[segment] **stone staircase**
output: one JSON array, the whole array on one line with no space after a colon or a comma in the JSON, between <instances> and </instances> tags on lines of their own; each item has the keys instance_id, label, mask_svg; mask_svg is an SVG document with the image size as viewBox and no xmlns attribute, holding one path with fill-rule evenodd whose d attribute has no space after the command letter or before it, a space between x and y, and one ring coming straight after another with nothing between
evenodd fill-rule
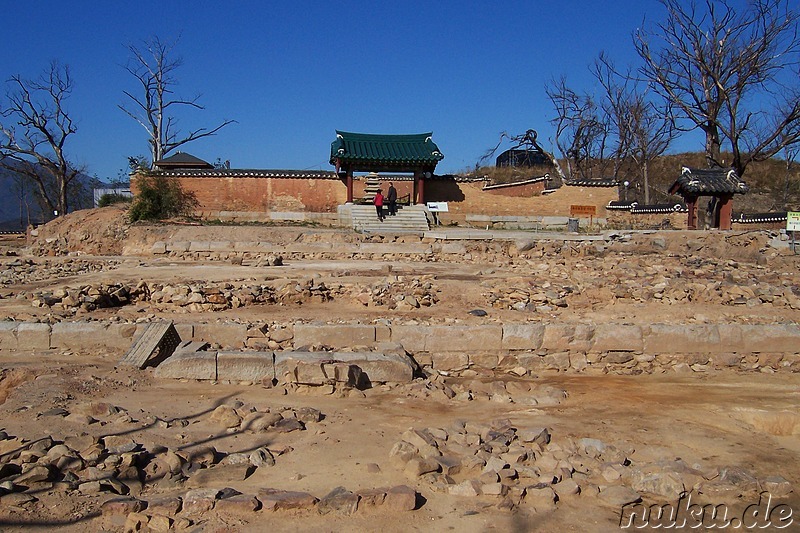
<instances>
[{"instance_id":1,"label":"stone staircase","mask_svg":"<svg viewBox=\"0 0 800 533\"><path fill-rule=\"evenodd\" d=\"M383 222L379 221L377 217L375 207L371 205L348 205L352 226L357 231L372 233L421 233L430 230L427 209L424 205L398 206L397 216L388 216L388 209L384 207L386 216Z\"/></svg>"}]
</instances>

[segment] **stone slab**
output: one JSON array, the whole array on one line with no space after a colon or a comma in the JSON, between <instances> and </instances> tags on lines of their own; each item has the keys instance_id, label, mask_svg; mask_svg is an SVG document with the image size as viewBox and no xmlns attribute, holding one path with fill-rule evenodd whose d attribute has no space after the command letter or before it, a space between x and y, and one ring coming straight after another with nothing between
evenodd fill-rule
<instances>
[{"instance_id":1,"label":"stone slab","mask_svg":"<svg viewBox=\"0 0 800 533\"><path fill-rule=\"evenodd\" d=\"M502 325L475 325L431 326L427 328L426 351L432 352L455 351L495 351L501 349L502 343Z\"/></svg>"},{"instance_id":2,"label":"stone slab","mask_svg":"<svg viewBox=\"0 0 800 533\"><path fill-rule=\"evenodd\" d=\"M541 347L544 335L545 326L542 324L523 323L525 324L504 324L502 328L502 350L537 350Z\"/></svg>"},{"instance_id":3,"label":"stone slab","mask_svg":"<svg viewBox=\"0 0 800 533\"><path fill-rule=\"evenodd\" d=\"M359 345L373 345L376 341L376 330L374 325L354 324L303 324L299 323L294 326L294 347L309 346L316 344L322 344L336 349Z\"/></svg>"},{"instance_id":4,"label":"stone slab","mask_svg":"<svg viewBox=\"0 0 800 533\"><path fill-rule=\"evenodd\" d=\"M643 350L644 346L644 342L641 327L637 325L613 324L598 324L595 328L592 343L592 350L596 352L617 351L632 351L639 352Z\"/></svg>"},{"instance_id":5,"label":"stone slab","mask_svg":"<svg viewBox=\"0 0 800 533\"><path fill-rule=\"evenodd\" d=\"M51 325L51 348L78 350L90 348L105 348L111 339L108 330L107 325L101 322L61 322Z\"/></svg>"},{"instance_id":6,"label":"stone slab","mask_svg":"<svg viewBox=\"0 0 800 533\"><path fill-rule=\"evenodd\" d=\"M33 323L23 322L18 324L16 329L17 345L17 350L46 350L50 349L50 340L51 328L49 324L43 323Z\"/></svg>"},{"instance_id":7,"label":"stone slab","mask_svg":"<svg viewBox=\"0 0 800 533\"><path fill-rule=\"evenodd\" d=\"M731 347L724 345L720 342L720 334L717 325L713 324L653 324L644 328L644 351L650 353L695 353L699 352L710 353L717 353L731 351Z\"/></svg>"},{"instance_id":8,"label":"stone slab","mask_svg":"<svg viewBox=\"0 0 800 533\"><path fill-rule=\"evenodd\" d=\"M275 375L274 368L274 355L272 351L262 352L219 351L217 355L217 380L245 381L259 381L264 378L272 379Z\"/></svg>"},{"instance_id":9,"label":"stone slab","mask_svg":"<svg viewBox=\"0 0 800 533\"><path fill-rule=\"evenodd\" d=\"M171 321L162 321L149 324L142 334L135 339L130 349L120 361L120 364L132 366L142 369L149 364L156 364L170 356L180 343L181 339Z\"/></svg>"},{"instance_id":10,"label":"stone slab","mask_svg":"<svg viewBox=\"0 0 800 533\"><path fill-rule=\"evenodd\" d=\"M18 323L14 321L4 321L0 323L0 350L16 350L18 346L16 331Z\"/></svg>"},{"instance_id":11,"label":"stone slab","mask_svg":"<svg viewBox=\"0 0 800 533\"><path fill-rule=\"evenodd\" d=\"M217 355L217 351L206 351L202 352L196 352L175 354L159 364L155 369L154 376L161 378L187 379L210 380L217 380L217 374L216 363Z\"/></svg>"},{"instance_id":12,"label":"stone slab","mask_svg":"<svg viewBox=\"0 0 800 533\"><path fill-rule=\"evenodd\" d=\"M358 367L371 383L408 383L413 379L414 367L412 361L407 356L398 354L386 354L375 352L307 352L285 351L275 353L275 377L281 381L288 372L291 381L299 380L304 383L322 384L335 378L335 374L327 367L334 367L333 362L341 362ZM328 361L332 364L322 364ZM302 376L297 375L301 370Z\"/></svg>"},{"instance_id":13,"label":"stone slab","mask_svg":"<svg viewBox=\"0 0 800 533\"><path fill-rule=\"evenodd\" d=\"M194 325L194 330L192 340L204 341L213 344L217 344L223 348L232 349L244 348L247 337L247 327L245 324L231 323L206 323Z\"/></svg>"}]
</instances>

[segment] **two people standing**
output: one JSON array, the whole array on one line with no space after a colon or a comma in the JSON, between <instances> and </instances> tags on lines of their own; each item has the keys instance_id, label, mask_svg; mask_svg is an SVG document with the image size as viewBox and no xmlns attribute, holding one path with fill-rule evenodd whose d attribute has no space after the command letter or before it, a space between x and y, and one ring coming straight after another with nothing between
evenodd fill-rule
<instances>
[{"instance_id":1,"label":"two people standing","mask_svg":"<svg viewBox=\"0 0 800 533\"><path fill-rule=\"evenodd\" d=\"M389 211L389 215L394 216L396 215L397 198L397 192L392 183L390 182L386 197L384 198L380 189L377 192L374 198L373 202L376 208L376 212L379 220L382 221L386 218L383 213L383 208L384 202L388 202Z\"/></svg>"}]
</instances>

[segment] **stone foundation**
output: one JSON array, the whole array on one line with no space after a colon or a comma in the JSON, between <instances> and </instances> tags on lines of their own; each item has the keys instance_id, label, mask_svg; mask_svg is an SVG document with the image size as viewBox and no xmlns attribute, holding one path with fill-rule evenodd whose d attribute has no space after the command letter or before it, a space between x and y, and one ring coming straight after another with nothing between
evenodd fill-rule
<instances>
[{"instance_id":1,"label":"stone foundation","mask_svg":"<svg viewBox=\"0 0 800 533\"><path fill-rule=\"evenodd\" d=\"M175 324L182 340L209 342L218 349L239 350L270 342L275 351L322 347L328 350L351 350L383 352L401 347L425 369L452 374L475 372L606 372L634 374L668 371L693 372L727 370L773 372L778 371L800 372L800 326L792 324L751 325L729 324L659 324L521 323L470 325L416 325L300 323L252 327L233 322L229 323ZM0 322L0 351L42 351L51 350L89 351L103 349L118 352L126 351L146 324L125 324L91 321L55 323Z\"/></svg>"}]
</instances>

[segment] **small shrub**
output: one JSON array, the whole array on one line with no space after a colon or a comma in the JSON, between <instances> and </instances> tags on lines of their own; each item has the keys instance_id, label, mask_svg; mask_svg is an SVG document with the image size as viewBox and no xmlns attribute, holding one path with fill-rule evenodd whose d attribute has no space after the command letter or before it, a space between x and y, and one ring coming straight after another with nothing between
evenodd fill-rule
<instances>
[{"instance_id":1,"label":"small shrub","mask_svg":"<svg viewBox=\"0 0 800 533\"><path fill-rule=\"evenodd\" d=\"M98 207L105 207L116 204L127 203L131 203L133 199L129 196L113 193L111 194L106 194L102 195L98 201Z\"/></svg>"},{"instance_id":2,"label":"small shrub","mask_svg":"<svg viewBox=\"0 0 800 533\"><path fill-rule=\"evenodd\" d=\"M191 216L199 204L194 193L183 189L178 181L163 176L151 175L140 175L137 179L138 192L133 201L129 212L129 216L132 222L143 220L157 220L180 216Z\"/></svg>"}]
</instances>

